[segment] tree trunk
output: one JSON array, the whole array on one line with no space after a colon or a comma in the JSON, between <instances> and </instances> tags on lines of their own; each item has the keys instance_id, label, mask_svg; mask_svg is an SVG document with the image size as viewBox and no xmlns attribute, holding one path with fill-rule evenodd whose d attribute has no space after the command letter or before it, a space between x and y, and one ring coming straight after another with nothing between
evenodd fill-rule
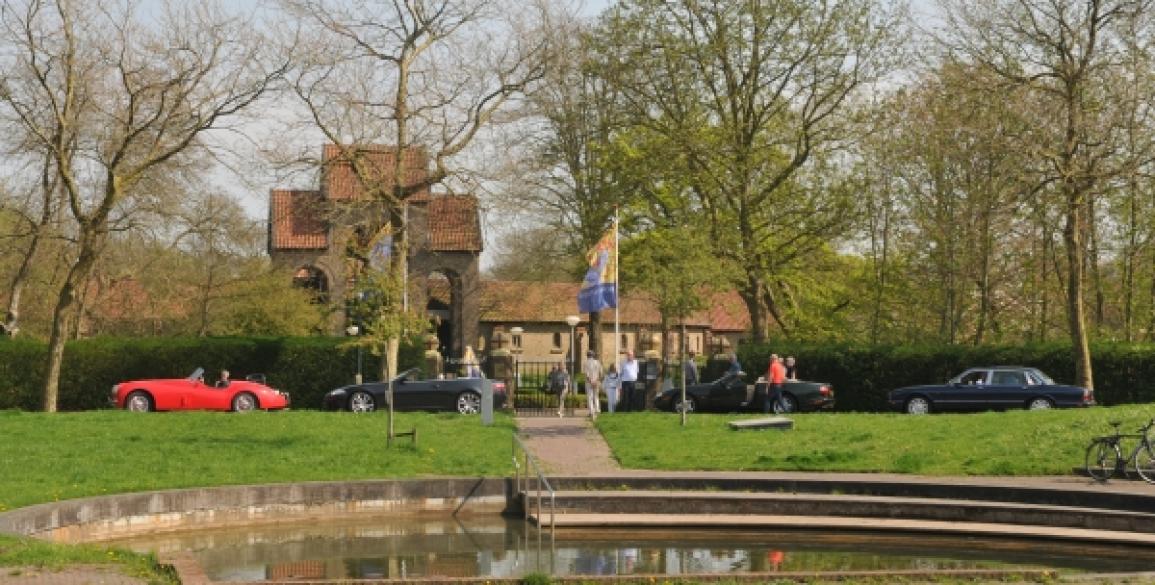
<instances>
[{"instance_id":1,"label":"tree trunk","mask_svg":"<svg viewBox=\"0 0 1155 585\"><path fill-rule=\"evenodd\" d=\"M1066 220L1064 227L1064 240L1067 256L1067 307L1073 356L1076 374L1075 385L1093 389L1092 365L1086 328L1083 292L1084 268L1082 233L1082 206L1079 201L1079 195L1074 185L1067 184L1066 189L1068 190Z\"/></svg>"},{"instance_id":2,"label":"tree trunk","mask_svg":"<svg viewBox=\"0 0 1155 585\"><path fill-rule=\"evenodd\" d=\"M91 226L84 229L79 242L79 254L60 290L53 316L52 330L49 343L49 358L46 375L42 390L42 405L45 412L56 412L58 407L59 383L64 355L64 348L69 336L69 330L78 293L77 289L78 283L86 283L96 260L98 245L94 233L98 233L102 230Z\"/></svg>"},{"instance_id":3,"label":"tree trunk","mask_svg":"<svg viewBox=\"0 0 1155 585\"><path fill-rule=\"evenodd\" d=\"M764 282L751 274L739 289L739 295L745 303L751 319L751 333L755 343L764 343L768 338L768 332L767 311L763 302L765 286Z\"/></svg>"}]
</instances>

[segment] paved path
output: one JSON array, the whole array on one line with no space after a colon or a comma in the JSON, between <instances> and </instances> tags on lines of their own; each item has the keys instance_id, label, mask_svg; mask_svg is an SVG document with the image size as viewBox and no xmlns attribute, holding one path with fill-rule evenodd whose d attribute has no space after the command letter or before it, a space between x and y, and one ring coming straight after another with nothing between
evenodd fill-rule
<instances>
[{"instance_id":1,"label":"paved path","mask_svg":"<svg viewBox=\"0 0 1155 585\"><path fill-rule=\"evenodd\" d=\"M613 457L609 447L599 432L594 429L585 410L578 410L574 416L562 418L554 417L520 417L516 418L520 436L527 448L544 468L544 473L554 475L580 476L585 475L602 475L622 470Z\"/></svg>"}]
</instances>

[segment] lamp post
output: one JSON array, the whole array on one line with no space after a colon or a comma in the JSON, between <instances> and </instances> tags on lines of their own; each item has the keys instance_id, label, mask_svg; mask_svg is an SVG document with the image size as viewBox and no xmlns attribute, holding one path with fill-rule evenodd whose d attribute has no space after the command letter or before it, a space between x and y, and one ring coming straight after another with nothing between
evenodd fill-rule
<instances>
[{"instance_id":1,"label":"lamp post","mask_svg":"<svg viewBox=\"0 0 1155 585\"><path fill-rule=\"evenodd\" d=\"M565 322L569 325L571 330L570 343L571 367L570 371L571 381L576 375L576 364L578 359L575 344L575 328L582 319L576 315L570 315L565 318Z\"/></svg>"},{"instance_id":2,"label":"lamp post","mask_svg":"<svg viewBox=\"0 0 1155 585\"><path fill-rule=\"evenodd\" d=\"M363 379L362 372L362 348L358 339L357 348L357 369L354 380L354 384L361 384ZM359 325L353 324L346 327L346 333L352 337L357 337L360 333Z\"/></svg>"}]
</instances>

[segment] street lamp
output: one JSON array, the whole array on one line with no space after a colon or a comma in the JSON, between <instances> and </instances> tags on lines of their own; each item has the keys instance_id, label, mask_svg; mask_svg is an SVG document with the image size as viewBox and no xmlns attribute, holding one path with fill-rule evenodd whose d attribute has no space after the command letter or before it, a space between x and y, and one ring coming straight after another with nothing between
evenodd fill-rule
<instances>
[{"instance_id":1,"label":"street lamp","mask_svg":"<svg viewBox=\"0 0 1155 585\"><path fill-rule=\"evenodd\" d=\"M362 348L358 339L357 348L357 369L354 381L355 384L361 384L363 379L362 372ZM353 324L346 327L346 333L352 337L357 337L360 333L359 325Z\"/></svg>"},{"instance_id":2,"label":"street lamp","mask_svg":"<svg viewBox=\"0 0 1155 585\"><path fill-rule=\"evenodd\" d=\"M582 319L576 315L570 315L565 318L565 322L570 326L571 330L570 343L571 365L570 374L572 380L576 375L576 364L578 359L575 344L575 328Z\"/></svg>"}]
</instances>

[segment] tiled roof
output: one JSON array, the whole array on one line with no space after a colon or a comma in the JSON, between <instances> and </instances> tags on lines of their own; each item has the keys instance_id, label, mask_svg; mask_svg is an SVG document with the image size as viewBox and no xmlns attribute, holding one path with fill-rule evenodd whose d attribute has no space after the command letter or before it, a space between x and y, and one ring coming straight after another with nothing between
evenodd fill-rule
<instances>
[{"instance_id":1,"label":"tiled roof","mask_svg":"<svg viewBox=\"0 0 1155 585\"><path fill-rule=\"evenodd\" d=\"M430 243L431 250L439 252L479 252L483 249L477 201L474 196L449 195L438 195L430 197L427 209Z\"/></svg>"},{"instance_id":2,"label":"tiled roof","mask_svg":"<svg viewBox=\"0 0 1155 585\"><path fill-rule=\"evenodd\" d=\"M320 191L292 190L272 190L270 197L270 248L283 250L290 249L323 249L327 247L327 227L323 218L323 199Z\"/></svg>"},{"instance_id":3,"label":"tiled roof","mask_svg":"<svg viewBox=\"0 0 1155 585\"><path fill-rule=\"evenodd\" d=\"M361 200L363 195L363 187L354 170L352 157L363 157L367 180L377 182L383 185L391 182L397 148L377 145L344 146L333 144L326 144L323 149L322 163L324 167L322 189L328 199L335 200ZM409 186L420 184L426 180L428 172L428 158L423 148L411 147L406 149L403 161L403 169L404 185ZM410 197L420 198L428 195L428 189L425 187Z\"/></svg>"},{"instance_id":4,"label":"tiled roof","mask_svg":"<svg viewBox=\"0 0 1155 585\"><path fill-rule=\"evenodd\" d=\"M515 323L546 322L563 322L566 316L578 314L576 300L581 283L555 283L500 281L483 281L480 305L480 320L484 322ZM750 320L745 305L735 291L714 294L709 309L698 313L686 320L686 324L695 327L709 327L712 331L741 332L750 329ZM644 295L627 293L621 300L619 311L619 322L623 324L656 326L660 324L660 314L655 304ZM603 317L612 321L612 311L604 311ZM582 314L583 322L589 316Z\"/></svg>"}]
</instances>

